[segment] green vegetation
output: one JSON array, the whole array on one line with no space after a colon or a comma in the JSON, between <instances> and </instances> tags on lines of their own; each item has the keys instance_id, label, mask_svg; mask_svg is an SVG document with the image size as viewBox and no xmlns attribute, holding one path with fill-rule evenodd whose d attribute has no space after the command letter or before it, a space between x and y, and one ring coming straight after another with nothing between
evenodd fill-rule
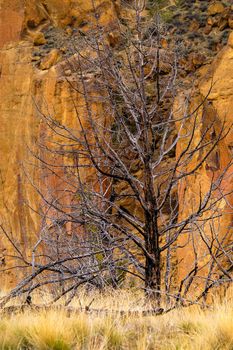
<instances>
[{"instance_id":1,"label":"green vegetation","mask_svg":"<svg viewBox=\"0 0 233 350\"><path fill-rule=\"evenodd\" d=\"M153 0L149 0L148 3L147 8L151 16L154 16L159 9L160 14L162 18L165 23L169 23L172 19L174 15L174 11L170 9L172 5L171 5L170 1L166 0L159 0L157 1ZM177 6L179 6L182 0L179 0L175 2L176 7Z\"/></svg>"}]
</instances>

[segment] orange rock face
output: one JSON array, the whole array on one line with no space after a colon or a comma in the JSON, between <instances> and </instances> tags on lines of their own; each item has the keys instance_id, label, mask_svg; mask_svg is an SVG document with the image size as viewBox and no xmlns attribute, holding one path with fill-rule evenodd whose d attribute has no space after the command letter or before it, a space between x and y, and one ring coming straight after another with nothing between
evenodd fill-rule
<instances>
[{"instance_id":1,"label":"orange rock face","mask_svg":"<svg viewBox=\"0 0 233 350\"><path fill-rule=\"evenodd\" d=\"M40 199L37 192L33 188L33 184L41 183L42 188L47 185L59 188L59 184L51 178L46 182L46 173L37 173L35 166L38 162L32 155L35 150L35 144L43 139L45 133L49 133L42 126L38 110L48 114L48 105L56 112L56 117L70 125L75 121L75 110L71 100L71 93L69 84L61 77L61 72L55 66L58 59L53 59L47 66L43 66L43 71L37 68L34 63L40 56L33 58L35 47L29 33L40 33L41 28L47 25L54 28L58 26L62 27L79 25L82 19L87 30L93 20L94 12L91 1L71 0L62 1L58 0L34 1L25 1L25 8L22 0L14 0L10 2L1 0L0 7L0 120L0 223L7 233L8 237L1 231L0 248L0 268L9 269L12 265L12 258L9 256L14 254L14 250L10 241L12 240L28 259L31 259L30 252L36 241L36 237L40 229ZM111 26L116 18L115 8L110 0L100 1L95 1L101 24ZM1 287L14 285L16 281L15 271L8 270L1 280ZM18 278L21 273L20 268L17 272ZM79 98L76 92L75 100Z\"/></svg>"},{"instance_id":2,"label":"orange rock face","mask_svg":"<svg viewBox=\"0 0 233 350\"><path fill-rule=\"evenodd\" d=\"M111 25L115 19L115 8L111 0L95 0L93 8L93 2L90 0L85 1L81 0L26 0L25 14L24 25L33 29L46 20L51 20L54 26L64 27L68 25L81 26L90 26L96 23L96 16L98 16L99 25Z\"/></svg>"},{"instance_id":3,"label":"orange rock face","mask_svg":"<svg viewBox=\"0 0 233 350\"><path fill-rule=\"evenodd\" d=\"M46 176L46 172L38 174L36 170L37 160L32 155L35 149L35 141L42 141L44 137L49 135L49 131L42 125L38 110L47 113L51 109L58 119L72 126L76 118L76 113L72 103L70 85L60 78L63 73L70 77L72 73L66 59L62 62L62 51L66 52L67 48L54 47L41 59L40 50L35 51L35 46L47 45L47 39L40 34L43 28L49 26L58 30L65 30L68 37L73 29L80 29L84 32L90 29L97 19L100 25L108 27L108 34L110 45L115 46L117 40L114 31L114 27L117 16L117 1L105 0L95 0L95 9L91 0L0 0L0 223L7 232L8 237L0 230L0 266L7 269L12 266L11 255L15 253L10 240L23 252L27 258L31 260L30 252L36 241L37 235L41 228L40 205L40 197L32 185L40 183L42 189L46 186L51 187L58 192L62 187L55 178ZM233 98L233 38L231 34L227 47L221 51L207 73L200 82L198 89L198 96L194 98L192 109L208 92L212 81L215 82L208 96L208 104L203 105L199 111L199 122L195 136L198 143L198 134L203 126L202 115L206 114L206 122L211 121L214 114L221 125L226 120L226 128L232 124ZM197 199L200 193L205 194L209 187L212 175L217 177L227 166L232 156L232 131L224 139L219 145L214 156L207 159L203 164L202 168L179 187L180 219L186 217L197 204ZM219 204L222 215L218 222L222 236L227 229L231 234L229 228L232 223L233 216L232 212L233 196L228 194ZM188 243L185 249L180 250L179 255L182 262L179 268L179 275L181 279L186 275L187 268L193 260L193 251ZM232 167L229 167L221 184L221 191L227 193L233 191ZM1 282L1 286L13 286L16 280L14 271L8 270ZM206 257L206 250L202 243L197 238L198 251L203 263ZM196 67L203 63L199 56L192 62ZM184 235L181 239L181 245L187 242L188 237ZM182 151L183 143L178 146L177 153ZM95 106L98 115L102 106ZM77 93L74 97L80 103L80 97ZM82 175L89 178L94 175L90 173ZM221 9L215 9L211 11L219 14ZM35 42L35 37L42 39ZM44 62L43 70L39 69Z\"/></svg>"},{"instance_id":4,"label":"orange rock face","mask_svg":"<svg viewBox=\"0 0 233 350\"><path fill-rule=\"evenodd\" d=\"M12 41L16 41L20 39L20 35L22 27L24 16L24 8L22 2L23 1L18 0L10 1L10 2L2 0L0 2L0 47L1 47L5 44Z\"/></svg>"},{"instance_id":5,"label":"orange rock face","mask_svg":"<svg viewBox=\"0 0 233 350\"><path fill-rule=\"evenodd\" d=\"M193 142L197 146L200 139L202 130L206 130L207 127L213 125L213 129L210 134L206 139L211 145L223 126L224 130L224 136L210 155L205 160L200 168L191 176L186 178L179 187L179 198L180 220L184 219L193 212L197 207L201 193L202 199L208 192L212 182L217 181L218 185L216 189L212 191L211 197L213 202L217 201L216 205L214 206L203 215L203 223L200 225L203 232L203 237L210 242L213 236L216 235L214 239L215 253L221 241L222 247L232 241L233 203L233 180L232 147L233 133L232 129L233 91L233 71L232 64L233 54L232 35L231 33L227 46L220 52L207 71L201 78L197 88L196 94L191 100L190 111L193 111L200 104L201 106L197 112L197 124ZM196 277L197 285L202 281L201 276L206 276L209 266L204 267L208 262L210 257L207 246L197 230L195 228L192 233L188 233L181 236L178 243L186 248L179 249L178 256L182 261L178 267L179 277L182 280L193 267L195 259L193 247L195 247L199 264L202 268ZM189 164L190 170L194 168L201 156L200 150ZM175 111L183 104L182 95L176 102ZM179 145L177 149L178 156L185 146L184 139ZM226 269L229 265L228 258L223 258L221 263ZM212 218L204 223L205 219L210 217ZM221 271L217 269L219 274L221 275Z\"/></svg>"}]
</instances>

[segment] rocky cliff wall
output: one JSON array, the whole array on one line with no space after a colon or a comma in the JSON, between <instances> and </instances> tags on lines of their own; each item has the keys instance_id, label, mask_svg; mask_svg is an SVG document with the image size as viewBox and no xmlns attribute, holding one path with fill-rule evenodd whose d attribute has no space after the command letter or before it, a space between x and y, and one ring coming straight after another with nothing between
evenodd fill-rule
<instances>
[{"instance_id":1,"label":"rocky cliff wall","mask_svg":"<svg viewBox=\"0 0 233 350\"><path fill-rule=\"evenodd\" d=\"M117 45L117 34L115 30L115 22L119 12L119 1L103 0L95 1L95 10L91 0L17 0L8 1L0 0L0 153L0 222L11 236L0 240L1 267L7 269L11 267L12 244L8 240L14 241L26 255L36 241L36 236L40 229L41 218L38 212L39 197L31 184L38 181L38 174L35 170L36 160L32 155L35 145L35 141L42 140L47 131L42 128L38 110L47 113L49 104L59 118L69 124L73 123L76 115L71 102L70 89L62 75L69 77L73 74L67 66L67 60L72 60L74 53L73 46L82 43L81 36L90 30L97 19L101 26L105 27L107 39L112 46ZM176 15L169 23L170 34L177 33L179 41L183 40L185 58L181 63L181 75L185 77L203 64L208 64L198 73L200 78L195 99L196 103L205 97L212 81L216 82L209 95L207 104L200 109L200 128L203 113L208 113L210 121L214 114L221 121L226 120L229 126L231 122L232 100L233 89L232 85L233 73L232 68L233 53L232 34L225 48L227 36L232 27L232 8L219 5L210 12L207 2L185 1L184 16L178 20ZM188 214L188 206L183 204L195 202L200 192L200 183L203 193L208 188L212 169L217 173L225 167L232 155L232 134L229 134L219 146L220 168L210 159L204 163L200 173L196 174L179 189L181 218ZM221 204L225 215L221 219L221 231L232 224L231 198ZM180 273L181 278L185 275L187 266L193 257L191 248L188 247L179 254L183 261ZM223 183L224 191L232 188L231 167ZM15 275L8 270L6 277L7 286L15 284ZM195 36L186 37L184 23ZM54 179L50 178L49 186L60 186ZM188 18L189 9L195 12L195 16ZM209 59L218 53L213 63L209 65ZM46 182L46 175L42 175L42 181ZM193 53L198 46L198 54ZM180 150L184 147L180 143Z\"/></svg>"},{"instance_id":2,"label":"rocky cliff wall","mask_svg":"<svg viewBox=\"0 0 233 350\"><path fill-rule=\"evenodd\" d=\"M207 152L209 147L214 143L220 134L221 138L217 144L213 152L205 160L198 170L186 179L180 184L178 192L179 196L179 218L183 220L196 210L198 206L200 196L204 199L208 194L212 185L216 184L211 191L210 202L202 218L198 220L198 230L196 226L188 233L181 236L178 242L179 245L186 248L178 250L178 257L182 262L178 268L180 279L184 279L189 268L195 268L195 258L194 249L198 263L198 268L202 267L195 277L197 282L196 286L203 282L206 283L202 276L207 276L210 268L208 264L210 256L208 246L212 242L212 251L217 257L218 251L222 252L223 247L229 247L232 243L232 238L233 230L232 226L233 218L233 179L232 146L233 135L232 126L233 92L232 86L233 76L232 64L233 60L233 32L229 37L227 45L220 51L211 64L204 67L199 71L200 78L196 81L195 94L188 91L181 93L175 104L176 112L184 105L184 98L190 94L191 98L191 102L189 108L189 113L193 112L200 105L196 113L197 123L193 142L197 148L204 131L209 127L209 131L205 138L205 142L210 145L204 151L200 150L192 160L188 166L190 171L195 167L203 156L203 152ZM228 269L230 265L231 253L229 253L227 258L227 254L222 254L223 260L219 254L219 269L216 274L223 272L222 268ZM187 143L183 140L177 147L177 157L181 153ZM189 125L190 129L192 131L192 125Z\"/></svg>"},{"instance_id":3,"label":"rocky cliff wall","mask_svg":"<svg viewBox=\"0 0 233 350\"><path fill-rule=\"evenodd\" d=\"M1 47L6 43L20 40L20 35L23 24L24 16L24 9L23 2L19 0L15 0L11 2L10 2L2 0L0 2L0 34L1 32L0 39L0 47Z\"/></svg>"},{"instance_id":4,"label":"rocky cliff wall","mask_svg":"<svg viewBox=\"0 0 233 350\"><path fill-rule=\"evenodd\" d=\"M0 251L0 259L1 268L7 270L1 283L2 288L5 284L9 287L15 284L15 272L10 270L14 251L11 241L30 259L27 254L36 241L37 235L41 227L41 220L40 199L34 184L42 183L55 188L61 186L53 179L46 180L46 173L41 173L36 170L37 161L33 154L35 150L35 143L40 143L48 132L42 127L40 113L53 113L59 119L67 124L72 125L75 118L75 109L72 103L70 87L63 77L64 69L56 69L56 63L72 56L73 52L68 46L70 36L75 32L75 28L89 29L95 20L94 13L98 13L98 20L101 26L105 26L111 31L117 16L115 3L109 0L95 1L95 11L91 1L70 1L49 0L43 1L19 1L15 0L10 2L1 0L0 7L0 112L0 222L6 233L1 232ZM75 101L80 97L76 92ZM19 277L21 269L16 272Z\"/></svg>"}]
</instances>

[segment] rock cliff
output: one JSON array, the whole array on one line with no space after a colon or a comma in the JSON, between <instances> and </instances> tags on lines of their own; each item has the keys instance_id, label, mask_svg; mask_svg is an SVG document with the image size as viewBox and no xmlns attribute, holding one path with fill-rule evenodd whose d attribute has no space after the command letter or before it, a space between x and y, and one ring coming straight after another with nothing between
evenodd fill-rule
<instances>
[{"instance_id":1,"label":"rock cliff","mask_svg":"<svg viewBox=\"0 0 233 350\"><path fill-rule=\"evenodd\" d=\"M72 60L74 53L74 46L83 44L81 38L92 26L98 18L98 24L104 27L109 45L117 45L118 38L115 24L120 11L120 2L116 0L96 0L94 9L92 0L14 0L10 1L0 0L0 156L0 221L7 233L0 242L1 267L8 269L2 285L12 286L15 282L15 275L9 270L11 266L12 240L26 255L36 241L36 236L40 229L41 216L38 194L32 185L38 180L38 174L35 167L38 163L32 155L35 145L35 141L40 142L47 131L41 125L39 112L55 113L57 117L71 125L75 119L75 111L71 101L71 93L69 85L64 77L68 77L72 74L66 60ZM175 33L183 55L180 61L180 76L187 79L186 87L194 79L193 72L198 80L196 87L196 104L208 94L211 83L215 82L208 96L207 103L199 110L201 122L201 114L206 113L210 121L214 114L221 123L225 120L228 127L232 122L231 114L233 107L233 71L232 67L233 57L233 38L231 33L226 46L228 35L233 27L232 8L229 4L224 5L220 2L213 2L210 7L206 1L185 1L182 6L183 16L177 15L181 10L176 6L169 11L164 11L164 17L168 22L169 34ZM229 133L219 146L219 164L211 164L217 161L212 159L206 161L200 173L191 178L179 191L181 217L188 214L188 207L184 203L195 201L200 191L200 183L203 191L208 188L213 171L219 173L228 163L232 156L232 133ZM233 197L230 197L220 205L224 214L220 221L222 232L232 224L232 211ZM192 252L188 247L179 254L183 261L180 273L181 279L185 274L185 268L189 263ZM222 184L222 191L233 190L232 170L230 167ZM59 189L59 185L51 180L50 186ZM42 181L46 182L46 174L40 174Z\"/></svg>"},{"instance_id":2,"label":"rock cliff","mask_svg":"<svg viewBox=\"0 0 233 350\"><path fill-rule=\"evenodd\" d=\"M46 132L41 125L39 113L53 111L57 118L71 125L75 119L75 110L71 100L71 89L68 83L60 77L65 73L55 67L56 63L72 56L72 45L68 46L70 37L80 27L83 31L89 30L94 21L97 12L100 26L104 26L112 33L117 14L117 4L111 0L95 1L95 12L91 1L74 0L61 1L57 0L35 1L29 1L15 0L10 2L1 0L0 5L0 105L0 146L0 222L6 233L1 232L0 250L1 268L8 269L0 285L12 286L15 282L15 274L10 270L13 251L11 241L27 256L27 251L31 250L40 227L41 216L38 193L33 188L33 184L42 182L46 183L46 174L40 173L41 180L38 180L39 173L35 170L36 160L32 155L34 151L35 142L40 143ZM50 185L55 189L59 185L50 180Z\"/></svg>"},{"instance_id":3,"label":"rock cliff","mask_svg":"<svg viewBox=\"0 0 233 350\"><path fill-rule=\"evenodd\" d=\"M202 130L213 123L214 129L211 133L210 138L212 143L220 133L220 130L224 130L221 141L218 144L213 154L206 159L199 170L183 182L179 189L180 218L184 219L197 205L200 194L204 198L215 180L218 184L219 188L212 193L213 201L220 199L215 210L208 210L203 218L203 222L206 217L212 217L211 223L201 225L204 233L204 239L201 239L199 234L193 235L188 234L184 235L180 238L179 244L183 246L187 245L185 249L180 249L178 254L182 262L179 272L181 278L184 278L187 272L187 266L190 266L190 261L195 262L194 255L193 245L195 245L197 254L203 266L208 262L208 249L205 240L210 241L216 234L215 249L225 241L231 244L232 240L233 200L233 176L232 153L232 137L233 139L232 124L233 92L232 86L233 72L232 68L233 52L233 32L229 37L227 45L220 51L211 64L204 67L199 71L200 77L196 82L195 95L191 100L190 112L194 111L197 106L202 105L199 109L197 118L198 122L194 139L196 146L200 140ZM176 111L183 103L184 93L176 101ZM189 165L192 169L198 161L198 156ZM178 147L177 151L178 155L182 151L184 144ZM229 266L230 260L222 262L222 266ZM199 276L206 274L205 268L203 268Z\"/></svg>"}]
</instances>

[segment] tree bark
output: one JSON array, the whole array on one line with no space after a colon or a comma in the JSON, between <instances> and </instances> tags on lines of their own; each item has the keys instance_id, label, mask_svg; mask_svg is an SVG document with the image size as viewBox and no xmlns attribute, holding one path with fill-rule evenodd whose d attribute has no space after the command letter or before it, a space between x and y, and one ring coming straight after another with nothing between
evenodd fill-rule
<instances>
[{"instance_id":1,"label":"tree bark","mask_svg":"<svg viewBox=\"0 0 233 350\"><path fill-rule=\"evenodd\" d=\"M160 307L161 301L161 272L160 270L161 266L160 259L159 236L157 217L158 215L157 210L157 206L154 188L152 170L151 172L150 160L145 165L144 173L145 179L145 201L146 201L148 210L145 214L145 241L146 249L149 254L146 258L145 269L145 282L146 294L154 306Z\"/></svg>"},{"instance_id":2,"label":"tree bark","mask_svg":"<svg viewBox=\"0 0 233 350\"><path fill-rule=\"evenodd\" d=\"M150 222L148 222L147 237L146 244L146 248L151 257L146 257L145 272L145 284L146 294L151 303L156 307L160 307L161 301L161 273L160 252L158 242L158 234L156 222L151 218Z\"/></svg>"}]
</instances>

